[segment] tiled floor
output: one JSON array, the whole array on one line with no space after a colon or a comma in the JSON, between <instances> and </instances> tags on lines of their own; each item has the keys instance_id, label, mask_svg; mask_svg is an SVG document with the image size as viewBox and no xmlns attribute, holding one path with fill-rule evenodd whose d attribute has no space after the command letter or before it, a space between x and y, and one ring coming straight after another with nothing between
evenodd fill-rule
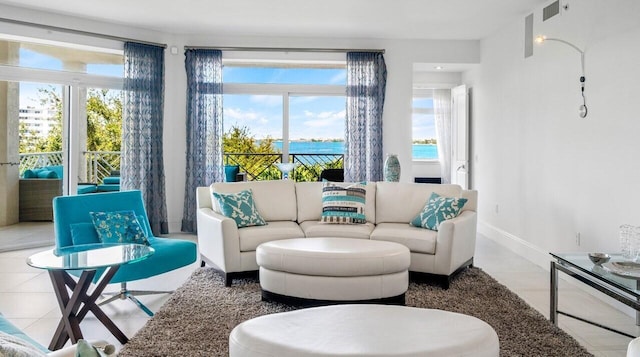
<instances>
[{"instance_id":1,"label":"tiled floor","mask_svg":"<svg viewBox=\"0 0 640 357\"><path fill-rule=\"evenodd\" d=\"M26 266L25 260L29 255L47 248L34 248L24 250L0 253L0 312L29 335L42 344L47 346L58 323L60 314L48 275L43 271ZM549 313L549 293L548 272L490 240L479 235L474 263L515 292L547 318ZM565 281L560 281L559 305L561 309L608 324L634 335L640 335L640 329L635 324L633 318L613 308ZM562 316L559 325L596 356L624 356L629 338ZM148 317L130 302L121 300L104 306L105 311L127 336L133 336L147 321ZM180 286L199 265L195 264L148 280L130 283L130 288L155 290L174 289ZM81 326L85 338L92 340L105 339L119 347L121 346L92 315L88 314ZM33 234L33 226L20 224L0 231L1 240L14 240L18 237ZM166 295L154 296L144 296L139 299L156 311L167 299ZM47 234L48 228L39 226L37 231ZM181 235L182 238L196 239L189 235ZM115 284L109 290L116 290L120 287ZM558 351L558 356L563 356L562 351Z\"/></svg>"}]
</instances>

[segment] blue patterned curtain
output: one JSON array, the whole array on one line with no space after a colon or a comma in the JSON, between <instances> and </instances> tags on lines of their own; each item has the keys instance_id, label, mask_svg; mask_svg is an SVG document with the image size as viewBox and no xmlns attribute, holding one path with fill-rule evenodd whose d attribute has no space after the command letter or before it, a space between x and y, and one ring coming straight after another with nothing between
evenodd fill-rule
<instances>
[{"instance_id":1,"label":"blue patterned curtain","mask_svg":"<svg viewBox=\"0 0 640 357\"><path fill-rule=\"evenodd\" d=\"M386 67L383 54L378 52L347 52L347 95L345 137L344 181L381 181L383 177L382 118L385 94L386 80Z\"/></svg>"},{"instance_id":2,"label":"blue patterned curtain","mask_svg":"<svg viewBox=\"0 0 640 357\"><path fill-rule=\"evenodd\" d=\"M128 42L124 45L124 86L122 132L121 180L121 190L141 190L152 230L155 235L168 233L167 210L165 192L165 180L163 162L163 117L164 95L164 48L150 45Z\"/></svg>"},{"instance_id":3,"label":"blue patterned curtain","mask_svg":"<svg viewBox=\"0 0 640 357\"><path fill-rule=\"evenodd\" d=\"M223 120L222 115L222 52L218 50L204 49L190 49L185 52L186 58L185 62L187 77L187 130L186 173L185 195L182 225L182 231L189 232L196 232L196 188L200 186L207 186L214 182L222 182L224 177L222 155Z\"/></svg>"}]
</instances>

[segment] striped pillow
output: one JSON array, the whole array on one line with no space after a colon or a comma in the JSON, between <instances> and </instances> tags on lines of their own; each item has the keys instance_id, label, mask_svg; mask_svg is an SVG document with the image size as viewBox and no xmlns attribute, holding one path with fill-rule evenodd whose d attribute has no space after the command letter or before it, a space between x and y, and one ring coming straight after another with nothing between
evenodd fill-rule
<instances>
[{"instance_id":1,"label":"striped pillow","mask_svg":"<svg viewBox=\"0 0 640 357\"><path fill-rule=\"evenodd\" d=\"M349 183L323 182L322 202L323 210L320 223L342 224L366 224L365 209L366 186L362 183Z\"/></svg>"}]
</instances>

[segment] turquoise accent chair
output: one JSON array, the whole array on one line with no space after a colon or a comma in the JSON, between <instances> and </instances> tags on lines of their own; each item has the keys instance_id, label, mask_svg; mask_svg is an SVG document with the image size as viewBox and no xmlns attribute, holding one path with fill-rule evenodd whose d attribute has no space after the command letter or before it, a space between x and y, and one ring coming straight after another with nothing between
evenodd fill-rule
<instances>
[{"instance_id":1,"label":"turquoise accent chair","mask_svg":"<svg viewBox=\"0 0 640 357\"><path fill-rule=\"evenodd\" d=\"M89 212L106 212L126 210L133 210L138 217L142 217L140 224L155 252L152 256L142 261L121 266L110 283L121 283L121 291L98 305L102 305L116 299L128 299L135 303L150 316L154 316L152 312L133 295L145 295L163 293L172 293L165 291L131 291L127 289L126 282L148 278L186 266L196 261L197 255L196 243L190 241L177 239L154 237L149 224L141 192L137 191L123 191L119 192L100 193L71 196L61 196L53 198L53 209L56 250L74 245L71 232L71 225L77 223L93 223ZM102 274L101 270L96 275L96 282Z\"/></svg>"}]
</instances>

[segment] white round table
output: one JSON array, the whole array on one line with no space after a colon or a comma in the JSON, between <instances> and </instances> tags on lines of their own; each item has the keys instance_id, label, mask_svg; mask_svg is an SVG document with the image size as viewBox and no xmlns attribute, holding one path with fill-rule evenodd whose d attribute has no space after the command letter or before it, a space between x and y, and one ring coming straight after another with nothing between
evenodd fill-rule
<instances>
[{"instance_id":1,"label":"white round table","mask_svg":"<svg viewBox=\"0 0 640 357\"><path fill-rule=\"evenodd\" d=\"M251 356L255 357L276 356L282 357L331 356L393 357L426 356L463 356L486 357L499 355L499 343L497 335L491 326L481 320L471 316L439 310L424 309L391 305L337 305L305 309L262 316L241 323L232 330L229 340L229 352L231 357Z\"/></svg>"}]
</instances>

